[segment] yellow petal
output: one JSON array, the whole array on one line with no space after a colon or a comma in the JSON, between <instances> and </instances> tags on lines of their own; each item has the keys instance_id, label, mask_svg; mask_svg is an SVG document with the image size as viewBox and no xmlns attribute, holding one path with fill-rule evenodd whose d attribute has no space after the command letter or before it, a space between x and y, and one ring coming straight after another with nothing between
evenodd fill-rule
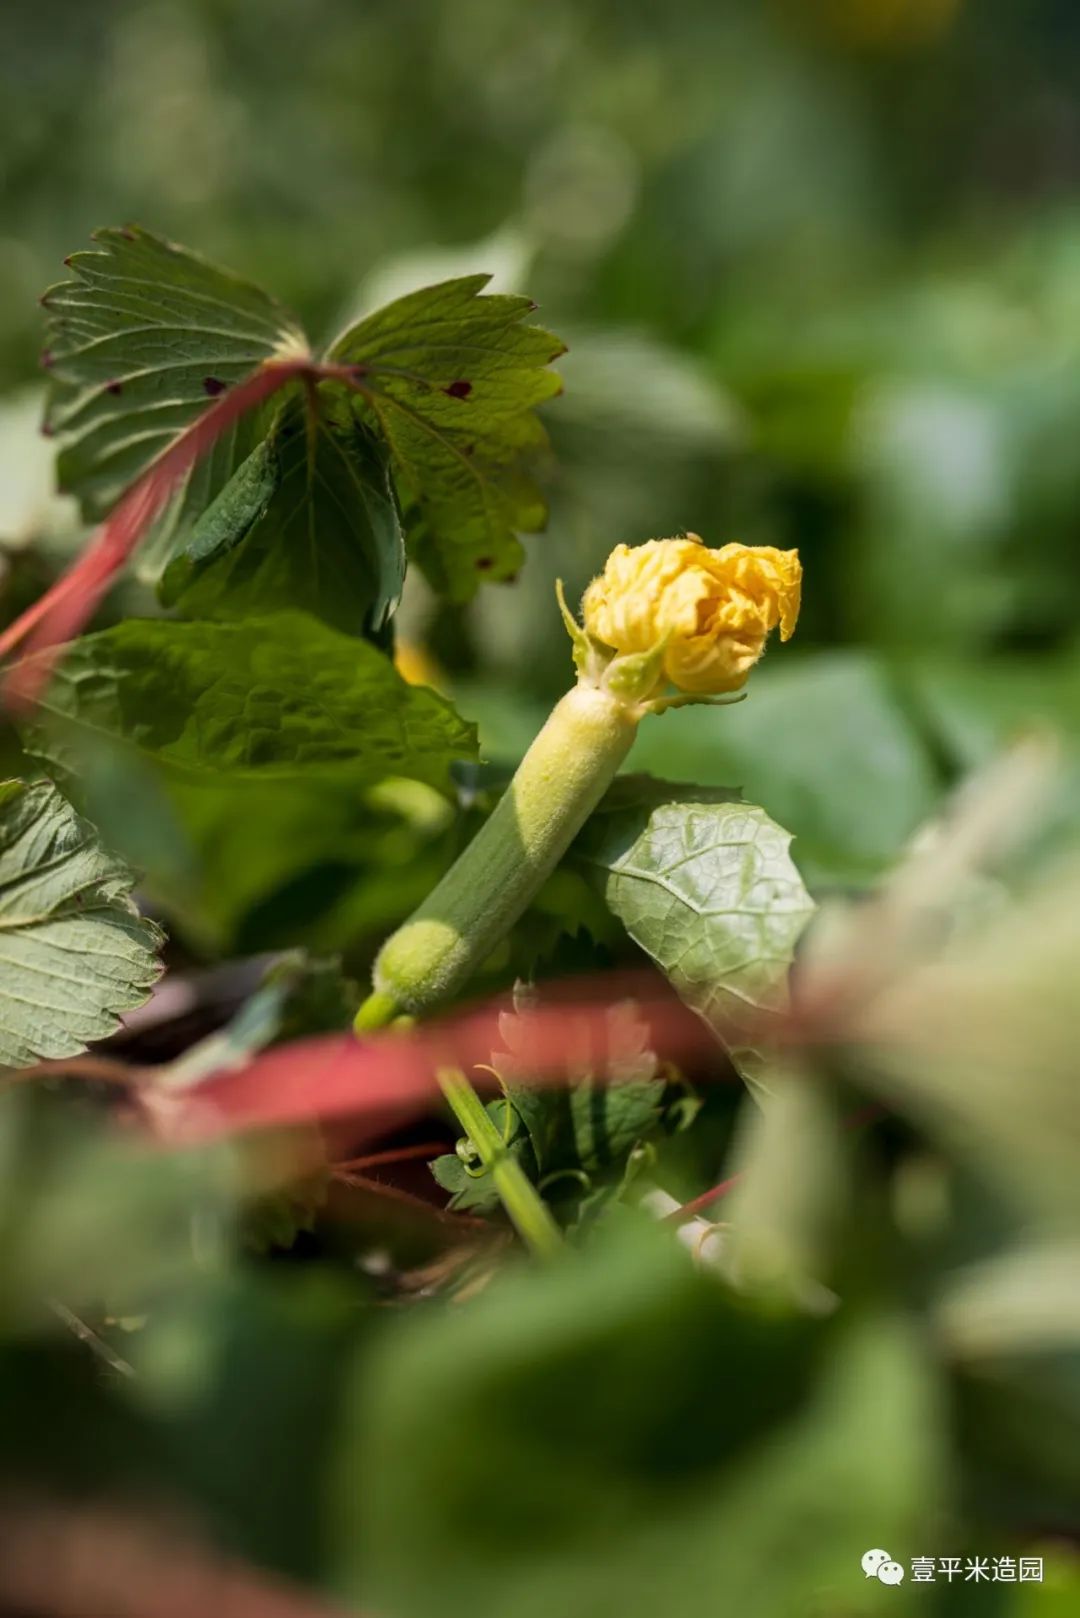
<instances>
[{"instance_id":1,"label":"yellow petal","mask_svg":"<svg viewBox=\"0 0 1080 1618\"><path fill-rule=\"evenodd\" d=\"M679 689L696 694L721 693L739 689L763 651L768 633L779 625L782 640L790 639L800 610L801 568L797 552L732 543L713 551L693 534L613 549L603 572L587 589L582 606L588 632L618 653L645 653L664 645L664 673Z\"/></svg>"}]
</instances>

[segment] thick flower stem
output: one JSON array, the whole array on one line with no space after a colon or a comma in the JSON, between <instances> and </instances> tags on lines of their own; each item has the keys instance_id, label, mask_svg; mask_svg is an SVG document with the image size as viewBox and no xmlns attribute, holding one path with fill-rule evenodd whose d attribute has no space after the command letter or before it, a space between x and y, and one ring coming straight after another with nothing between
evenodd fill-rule
<instances>
[{"instance_id":1,"label":"thick flower stem","mask_svg":"<svg viewBox=\"0 0 1080 1618\"><path fill-rule=\"evenodd\" d=\"M563 1245L561 1234L547 1207L517 1161L508 1155L505 1143L476 1092L460 1070L446 1069L438 1072L438 1081L445 1097L476 1153L483 1171L489 1174L506 1211L521 1238L536 1256L547 1259L559 1253Z\"/></svg>"},{"instance_id":2,"label":"thick flower stem","mask_svg":"<svg viewBox=\"0 0 1080 1618\"><path fill-rule=\"evenodd\" d=\"M464 985L526 909L612 781L631 747L642 710L625 698L584 679L560 701L523 760L511 784L482 829L418 910L385 944L375 964L373 990L356 1015L356 1032L366 1033L432 1009ZM449 1069L438 1074L440 1086L523 1241L538 1255L550 1258L562 1245L560 1232L547 1207L517 1161L510 1157L484 1106L463 1073Z\"/></svg>"},{"instance_id":3,"label":"thick flower stem","mask_svg":"<svg viewBox=\"0 0 1080 1618\"><path fill-rule=\"evenodd\" d=\"M383 1026L399 1013L425 1014L459 990L493 950L530 903L608 787L631 747L642 710L597 685L582 681L559 702L523 760L511 784L487 822L417 911L385 944L374 965L374 991L357 1016L358 1032Z\"/></svg>"}]
</instances>

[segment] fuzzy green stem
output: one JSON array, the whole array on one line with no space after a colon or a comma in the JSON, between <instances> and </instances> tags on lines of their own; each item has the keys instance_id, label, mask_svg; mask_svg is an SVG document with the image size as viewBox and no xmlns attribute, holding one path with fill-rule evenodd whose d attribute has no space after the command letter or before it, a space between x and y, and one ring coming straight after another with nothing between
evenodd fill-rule
<instances>
[{"instance_id":1,"label":"fuzzy green stem","mask_svg":"<svg viewBox=\"0 0 1080 1618\"><path fill-rule=\"evenodd\" d=\"M355 1017L354 1027L357 1034L372 1032L387 1026L397 1018L399 1011L396 1001L390 996L376 990L371 992L361 1005Z\"/></svg>"},{"instance_id":2,"label":"fuzzy green stem","mask_svg":"<svg viewBox=\"0 0 1080 1618\"><path fill-rule=\"evenodd\" d=\"M478 1095L459 1069L445 1069L438 1072L438 1081L445 1097L475 1151L484 1171L489 1174L507 1213L521 1238L537 1257L548 1259L557 1256L563 1245L561 1234L546 1205L518 1162L508 1154L505 1144Z\"/></svg>"},{"instance_id":3,"label":"fuzzy green stem","mask_svg":"<svg viewBox=\"0 0 1080 1618\"><path fill-rule=\"evenodd\" d=\"M527 753L510 786L483 827L417 911L383 946L374 967L374 991L357 1016L359 1032L385 1025L397 1011L423 1015L458 991L489 955L528 906L606 790L629 751L642 710L629 701L590 681L581 681L557 705Z\"/></svg>"}]
</instances>

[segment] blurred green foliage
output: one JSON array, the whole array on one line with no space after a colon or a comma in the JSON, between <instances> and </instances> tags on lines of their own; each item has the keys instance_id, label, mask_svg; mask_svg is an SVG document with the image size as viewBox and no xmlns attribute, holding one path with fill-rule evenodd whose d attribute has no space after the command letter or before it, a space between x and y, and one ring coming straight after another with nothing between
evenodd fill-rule
<instances>
[{"instance_id":1,"label":"blurred green foliage","mask_svg":"<svg viewBox=\"0 0 1080 1618\"><path fill-rule=\"evenodd\" d=\"M1077 534L1080 529L1080 12L1063 0L722 0L551 0L542 8L488 0L7 0L0 19L0 613L13 617L80 540L71 508L49 498L49 447L37 438L35 300L94 226L136 219L252 276L325 337L387 298L447 275L493 270L498 288L536 296L546 325L569 339L564 396L543 411L554 443L548 533L526 539L526 568L465 607L439 604L410 578L397 633L433 654L439 678L501 765L519 757L571 672L551 586L579 592L613 543L678 531L801 548L807 598L795 645L757 672L743 708L670 714L643 727L629 768L744 793L791 832L798 867L817 896L863 894L940 809L946 790L1032 724L1054 736L1066 763L1049 833L1074 837L1080 794ZM744 1288L702 1273L645 1219L618 1207L598 1240L549 1273L500 1275L465 1307L422 1270L404 1294L379 1280L441 1257L447 1236L392 1224L385 1248L330 1212L308 1247L238 1258L238 1238L264 1194L243 1151L142 1158L97 1129L98 1102L18 1089L0 1098L0 1425L4 1483L181 1509L210 1543L392 1617L738 1613L741 1618L837 1618L880 1611L1070 1618L1079 1611L1074 880L987 926L1004 890L961 895L980 954L938 962L942 918L928 901L903 945L922 970L895 1013L918 1036L875 1068L856 1047L823 1062L828 1087L737 1127L733 1091L711 1090L693 1127L663 1143L670 1185L689 1196L728 1170L733 1130L746 1180L729 1209ZM373 944L425 894L482 812L486 778L467 771L453 808L415 782L333 793L306 779L173 784L100 744L73 762L86 812L144 871L181 963L299 944L346 951L360 974ZM1045 1553L1046 1586L880 1590L861 1578L859 1554L880 1541L898 1556ZM563 870L479 984L504 983L526 958L552 969L619 958L619 944L563 937L602 930ZM857 1138L837 1122L849 1089L883 1100L900 1116ZM101 619L159 609L129 582ZM882 942L871 930L839 959L852 975ZM492 1266L470 1253L461 1295Z\"/></svg>"}]
</instances>

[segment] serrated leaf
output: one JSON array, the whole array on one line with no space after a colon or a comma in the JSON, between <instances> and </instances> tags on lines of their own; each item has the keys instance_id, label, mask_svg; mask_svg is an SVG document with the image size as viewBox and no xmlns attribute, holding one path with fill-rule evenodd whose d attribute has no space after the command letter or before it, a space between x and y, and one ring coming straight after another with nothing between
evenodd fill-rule
<instances>
[{"instance_id":1,"label":"serrated leaf","mask_svg":"<svg viewBox=\"0 0 1080 1618\"><path fill-rule=\"evenodd\" d=\"M386 455L372 433L360 423L342 390L323 387L285 401L268 435L242 465L196 525L186 546L168 567L162 582L162 599L193 617L232 617L299 606L350 633L381 631L400 596L405 570L404 540Z\"/></svg>"},{"instance_id":2,"label":"serrated leaf","mask_svg":"<svg viewBox=\"0 0 1080 1618\"><path fill-rule=\"evenodd\" d=\"M591 1194L594 1179L623 1164L628 1155L659 1124L665 1088L656 1055L648 1049L648 1028L639 1018L633 1002L622 1002L607 1009L614 1047L625 1053L617 1064L601 1072L587 1059L568 1087L559 1089L530 1082L528 1028L511 1012L500 1017L500 1033L506 1048L493 1053L491 1065L503 1088L503 1096L488 1104L487 1111L510 1153L533 1181L557 1180ZM437 1184L453 1194L452 1208L482 1212L498 1207L499 1198L489 1176L470 1173L457 1153L439 1157L430 1165ZM576 1037L572 1014L567 1012L566 1036L570 1050Z\"/></svg>"},{"instance_id":3,"label":"serrated leaf","mask_svg":"<svg viewBox=\"0 0 1080 1618\"><path fill-rule=\"evenodd\" d=\"M102 848L91 826L80 818L52 784L0 783L0 1066L21 1067L38 1058L69 1057L117 1029L120 1014L144 1002L159 974L160 930L140 916L129 896L134 879L125 866Z\"/></svg>"},{"instance_id":4,"label":"serrated leaf","mask_svg":"<svg viewBox=\"0 0 1080 1618\"><path fill-rule=\"evenodd\" d=\"M285 309L252 283L138 227L96 231L95 250L76 253L67 261L74 277L49 289L42 300L48 314L44 360L51 379L45 426L59 443L58 472L61 488L77 496L89 521L106 514L131 482L198 417L214 397L252 373L263 361L307 351L303 330ZM266 422L257 411L233 426L190 472L143 553L143 571L153 577L262 436Z\"/></svg>"},{"instance_id":5,"label":"serrated leaf","mask_svg":"<svg viewBox=\"0 0 1080 1618\"><path fill-rule=\"evenodd\" d=\"M659 1062L648 1046L648 1026L640 1020L632 1000L610 1006L604 1015L611 1031L613 1048L625 1053L616 1066L598 1072L592 1062L585 1062L580 1073L565 1091L530 1083L527 1024L522 1047L523 1024L511 1013L500 1017L500 1032L507 1048L494 1054L491 1062L509 1100L527 1130L540 1176L570 1170L592 1175L613 1166L649 1133L659 1121L665 1084L658 1076ZM575 1037L572 1011L567 1012L566 1032L567 1050L573 1050Z\"/></svg>"},{"instance_id":6,"label":"serrated leaf","mask_svg":"<svg viewBox=\"0 0 1080 1618\"><path fill-rule=\"evenodd\" d=\"M414 552L436 590L462 601L473 594L479 582L513 576L523 559L517 533L539 531L547 517L543 498L529 474L528 463L546 448L546 434L532 410L559 390L559 379L547 368L564 346L543 328L522 324L533 303L520 296L481 295L490 277L475 274L406 295L349 328L332 346L328 359L354 367L366 414L388 443L403 496L414 502L419 523Z\"/></svg>"},{"instance_id":7,"label":"serrated leaf","mask_svg":"<svg viewBox=\"0 0 1080 1618\"><path fill-rule=\"evenodd\" d=\"M684 1002L697 1011L734 1054L743 1052L747 1031L786 1005L788 973L796 944L814 908L789 851L791 837L757 806L724 799L716 792L682 788L666 803L651 802L595 815L575 844L572 854L591 870L607 902L632 937L660 966Z\"/></svg>"},{"instance_id":8,"label":"serrated leaf","mask_svg":"<svg viewBox=\"0 0 1080 1618\"><path fill-rule=\"evenodd\" d=\"M476 753L475 732L442 697L427 688L409 686L375 647L339 633L304 613L293 612L229 623L132 619L77 642L59 667L39 707L63 724L37 737L38 748L63 766L65 727L122 738L188 782L332 782L362 787L395 775L409 777L448 790L451 760Z\"/></svg>"}]
</instances>

